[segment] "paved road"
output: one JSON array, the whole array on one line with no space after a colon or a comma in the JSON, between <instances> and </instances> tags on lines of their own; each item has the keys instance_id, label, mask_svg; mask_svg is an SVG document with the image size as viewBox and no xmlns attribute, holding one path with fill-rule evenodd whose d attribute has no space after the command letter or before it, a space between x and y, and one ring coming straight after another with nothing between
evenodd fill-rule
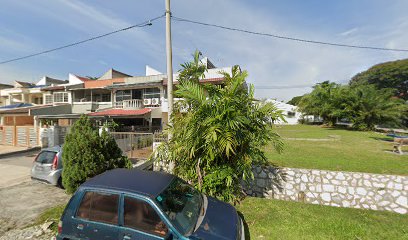
<instances>
[{"instance_id":1,"label":"paved road","mask_svg":"<svg viewBox=\"0 0 408 240\"><path fill-rule=\"evenodd\" d=\"M0 158L0 188L8 187L22 183L30 180L30 170L34 159L36 155L39 151L33 151L25 153L13 155L5 158Z\"/></svg>"}]
</instances>

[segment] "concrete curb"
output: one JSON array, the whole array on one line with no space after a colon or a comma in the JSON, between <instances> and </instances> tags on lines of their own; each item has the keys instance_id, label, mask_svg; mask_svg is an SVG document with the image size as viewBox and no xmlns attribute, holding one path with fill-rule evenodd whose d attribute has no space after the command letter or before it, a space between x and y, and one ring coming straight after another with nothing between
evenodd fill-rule
<instances>
[{"instance_id":1,"label":"concrete curb","mask_svg":"<svg viewBox=\"0 0 408 240\"><path fill-rule=\"evenodd\" d=\"M15 155L21 154L23 153L27 153L32 151L36 151L41 149L41 147L32 147L34 148L30 148L18 151L11 152L0 154L0 159L8 157Z\"/></svg>"}]
</instances>

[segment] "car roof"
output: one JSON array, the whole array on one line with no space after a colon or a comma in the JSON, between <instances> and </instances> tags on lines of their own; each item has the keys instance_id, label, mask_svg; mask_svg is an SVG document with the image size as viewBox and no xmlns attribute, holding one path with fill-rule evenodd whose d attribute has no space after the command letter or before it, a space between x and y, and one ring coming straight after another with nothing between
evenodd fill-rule
<instances>
[{"instance_id":1,"label":"car roof","mask_svg":"<svg viewBox=\"0 0 408 240\"><path fill-rule=\"evenodd\" d=\"M162 172L148 171L136 169L113 169L105 172L90 179L82 184L80 188L95 188L103 190L113 190L131 193L135 193L153 198L157 196L171 183L175 176L167 173Z\"/></svg>"},{"instance_id":2,"label":"car roof","mask_svg":"<svg viewBox=\"0 0 408 240\"><path fill-rule=\"evenodd\" d=\"M56 145L56 146L48 148L45 148L40 151L51 151L58 152L62 150L62 146L58 145Z\"/></svg>"}]
</instances>

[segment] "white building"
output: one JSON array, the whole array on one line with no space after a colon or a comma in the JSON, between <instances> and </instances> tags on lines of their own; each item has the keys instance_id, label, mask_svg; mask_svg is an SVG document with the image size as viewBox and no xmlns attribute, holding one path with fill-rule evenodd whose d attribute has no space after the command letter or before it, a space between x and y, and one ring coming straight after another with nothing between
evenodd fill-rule
<instances>
[{"instance_id":1,"label":"white building","mask_svg":"<svg viewBox=\"0 0 408 240\"><path fill-rule=\"evenodd\" d=\"M274 99L267 99L266 102L269 102L274 104L278 110L281 110L284 117L286 121L286 123L281 121L275 122L278 124L286 124L291 125L298 124L300 119L301 119L301 113L297 111L297 106L292 105L282 102L278 101Z\"/></svg>"}]
</instances>

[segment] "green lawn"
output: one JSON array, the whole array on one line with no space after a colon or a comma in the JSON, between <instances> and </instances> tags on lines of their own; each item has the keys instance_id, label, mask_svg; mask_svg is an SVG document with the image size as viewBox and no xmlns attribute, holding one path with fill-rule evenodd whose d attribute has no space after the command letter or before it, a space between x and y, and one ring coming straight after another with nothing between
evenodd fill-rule
<instances>
[{"instance_id":1,"label":"green lawn","mask_svg":"<svg viewBox=\"0 0 408 240\"><path fill-rule=\"evenodd\" d=\"M343 208L305 204L296 202L290 202L257 198L246 198L237 208L243 215L249 229L250 239L346 239L400 239L398 240L408 239L408 215L402 215L388 212Z\"/></svg>"},{"instance_id":2,"label":"green lawn","mask_svg":"<svg viewBox=\"0 0 408 240\"><path fill-rule=\"evenodd\" d=\"M392 150L392 142L384 141L393 139L380 133L372 132L363 132L340 129L326 128L320 126L304 125L295 125L293 126L279 126L275 129L284 139L285 145L283 154L279 154L274 151L272 146L266 147L266 154L269 160L279 166L300 168L333 170L391 174L404 175L408 175L408 155L399 155L388 152ZM320 139L331 139L335 138L339 140L322 141L294 140L293 138ZM404 147L406 151L408 147Z\"/></svg>"}]
</instances>

